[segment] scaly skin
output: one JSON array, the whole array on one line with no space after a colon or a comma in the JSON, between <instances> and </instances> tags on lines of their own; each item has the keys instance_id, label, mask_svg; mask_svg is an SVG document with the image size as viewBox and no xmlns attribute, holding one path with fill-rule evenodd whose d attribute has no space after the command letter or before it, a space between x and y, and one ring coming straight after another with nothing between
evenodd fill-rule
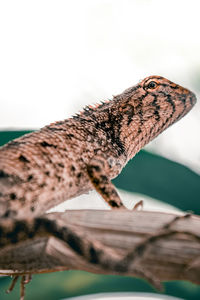
<instances>
[{"instance_id":1,"label":"scaly skin","mask_svg":"<svg viewBox=\"0 0 200 300\"><path fill-rule=\"evenodd\" d=\"M86 107L83 112L69 119L49 125L36 132L24 136L12 141L0 148L0 217L9 218L21 218L38 216L59 203L63 201L87 192L94 188L98 191L111 207L124 207L115 189L110 180L118 175L127 162L146 144L175 122L183 117L195 105L196 97L192 92L162 77L156 76L150 76L142 81L137 85L126 90L111 100L95 107Z\"/></svg>"}]
</instances>

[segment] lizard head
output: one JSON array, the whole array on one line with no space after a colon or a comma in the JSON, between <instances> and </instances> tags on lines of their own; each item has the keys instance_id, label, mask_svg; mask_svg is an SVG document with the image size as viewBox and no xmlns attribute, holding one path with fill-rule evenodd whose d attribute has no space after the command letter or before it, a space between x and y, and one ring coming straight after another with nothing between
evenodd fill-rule
<instances>
[{"instance_id":1,"label":"lizard head","mask_svg":"<svg viewBox=\"0 0 200 300\"><path fill-rule=\"evenodd\" d=\"M150 76L141 81L138 85L128 89L122 94L124 99L121 111L124 115L124 129L122 140L124 140L127 147L131 144L131 140L136 146L135 150L131 149L130 148L131 156L147 143L158 135L164 130L184 116L188 112L189 112L196 102L196 96L191 91L176 84L163 77L157 76Z\"/></svg>"},{"instance_id":2,"label":"lizard head","mask_svg":"<svg viewBox=\"0 0 200 300\"><path fill-rule=\"evenodd\" d=\"M151 76L146 78L140 83L142 88L146 92L142 103L143 108L153 108L152 113L154 110L155 117L158 121L159 118L165 122L168 120L171 124L183 117L194 105L196 102L196 96L192 92L185 88L172 82L165 78L158 76Z\"/></svg>"}]
</instances>

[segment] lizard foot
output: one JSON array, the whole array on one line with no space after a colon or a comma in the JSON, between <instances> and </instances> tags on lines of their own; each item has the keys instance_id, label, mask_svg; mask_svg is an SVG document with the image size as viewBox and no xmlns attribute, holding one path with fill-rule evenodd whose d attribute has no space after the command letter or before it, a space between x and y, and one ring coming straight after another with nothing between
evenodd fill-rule
<instances>
[{"instance_id":1,"label":"lizard foot","mask_svg":"<svg viewBox=\"0 0 200 300\"><path fill-rule=\"evenodd\" d=\"M20 300L24 300L25 294L25 284L27 284L31 281L32 277L32 275L30 274L25 274L27 275L23 275L21 279L20 286ZM6 290L6 293L10 293L14 288L20 276L19 275L15 275L12 280L10 287Z\"/></svg>"}]
</instances>

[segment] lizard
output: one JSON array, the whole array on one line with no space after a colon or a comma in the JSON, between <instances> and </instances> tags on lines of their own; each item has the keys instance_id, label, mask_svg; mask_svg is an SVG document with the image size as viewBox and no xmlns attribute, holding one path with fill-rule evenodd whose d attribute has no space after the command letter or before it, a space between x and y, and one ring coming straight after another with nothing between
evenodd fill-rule
<instances>
[{"instance_id":1,"label":"lizard","mask_svg":"<svg viewBox=\"0 0 200 300\"><path fill-rule=\"evenodd\" d=\"M141 148L171 125L183 117L196 104L196 96L190 91L160 76L149 76L134 86L126 90L121 94L113 97L113 99L94 106L88 106L80 113L66 120L53 123L37 131L14 140L0 148L0 249L11 245L15 245L19 242L39 236L54 236L61 239L76 253L86 259L89 263L98 264L105 268L126 273L130 261L135 253L128 255L120 262L115 252L96 241L91 241L67 226L60 229L56 220L49 220L42 216L47 210L61 202L87 192L94 188L112 208L119 209L125 208L111 180L118 175L126 164ZM143 276L159 289L161 284L145 271L136 268L135 271L138 276ZM21 299L24 299L24 285L30 281L31 275L24 274L21 281ZM8 293L12 290L17 280L20 275L15 275ZM142 248L139 244L138 249Z\"/></svg>"},{"instance_id":2,"label":"lizard","mask_svg":"<svg viewBox=\"0 0 200 300\"><path fill-rule=\"evenodd\" d=\"M19 219L26 217L35 217L41 215L51 208L65 200L70 199L94 189L101 195L111 208L120 209L125 208L111 180L118 175L126 164L138 151L162 132L189 112L196 102L195 94L163 77L159 76L149 76L134 86L127 89L122 93L116 96L111 100L100 103L95 106L87 106L79 113L68 119L50 124L37 131L27 134L8 143L0 148L0 218Z\"/></svg>"}]
</instances>

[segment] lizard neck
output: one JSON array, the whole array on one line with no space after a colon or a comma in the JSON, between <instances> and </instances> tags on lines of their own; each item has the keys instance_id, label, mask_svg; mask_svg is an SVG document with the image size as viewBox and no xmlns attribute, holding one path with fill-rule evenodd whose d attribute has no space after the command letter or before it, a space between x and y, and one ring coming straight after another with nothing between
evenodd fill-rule
<instances>
[{"instance_id":1,"label":"lizard neck","mask_svg":"<svg viewBox=\"0 0 200 300\"><path fill-rule=\"evenodd\" d=\"M123 127L122 125L123 130L121 132L120 139L123 143L126 150L127 156L127 160L128 160L134 157L136 153L137 153L148 143L156 137L167 128L172 124L172 120L167 118L163 118L159 120L152 116L150 116L147 118L142 117L140 113L134 115L131 124L130 123L129 127L125 121Z\"/></svg>"},{"instance_id":2,"label":"lizard neck","mask_svg":"<svg viewBox=\"0 0 200 300\"><path fill-rule=\"evenodd\" d=\"M118 108L117 101L113 99L113 100L101 104L95 107L86 107L83 112L73 117L79 124L82 123L84 127L84 130L90 131L90 135L92 135L97 143L101 146L102 152L105 152L108 156L112 153L116 157L122 157L126 156L126 150L123 143L120 139L120 134L123 116L118 113Z\"/></svg>"},{"instance_id":3,"label":"lizard neck","mask_svg":"<svg viewBox=\"0 0 200 300\"><path fill-rule=\"evenodd\" d=\"M107 145L101 150L108 156L114 153L115 157L121 160L124 164L136 154L142 148L150 141L166 128L169 126L170 119L158 118L156 114L152 112L152 109L147 106L142 105L143 101L142 101L146 96L146 92L144 91L134 95L134 102L132 97L133 88L127 90L122 94L114 97L112 101L106 102L96 107L87 107L82 113L74 117L84 128L84 130L90 132L95 138L99 145Z\"/></svg>"},{"instance_id":4,"label":"lizard neck","mask_svg":"<svg viewBox=\"0 0 200 300\"><path fill-rule=\"evenodd\" d=\"M91 134L91 127L93 131L92 135L96 137L100 144L106 144L106 154L108 157L111 153L109 152L115 153L115 157L123 161L123 165L139 151L149 140L149 136L147 131L144 132L144 128L142 128L143 121L141 112L141 108L136 108L130 105L129 101L128 92L114 97L115 98L111 101L103 103L95 107L86 107L83 112L73 117L73 119L79 123L79 128L83 125L85 130L90 130ZM103 147L102 150L104 152Z\"/></svg>"}]
</instances>

